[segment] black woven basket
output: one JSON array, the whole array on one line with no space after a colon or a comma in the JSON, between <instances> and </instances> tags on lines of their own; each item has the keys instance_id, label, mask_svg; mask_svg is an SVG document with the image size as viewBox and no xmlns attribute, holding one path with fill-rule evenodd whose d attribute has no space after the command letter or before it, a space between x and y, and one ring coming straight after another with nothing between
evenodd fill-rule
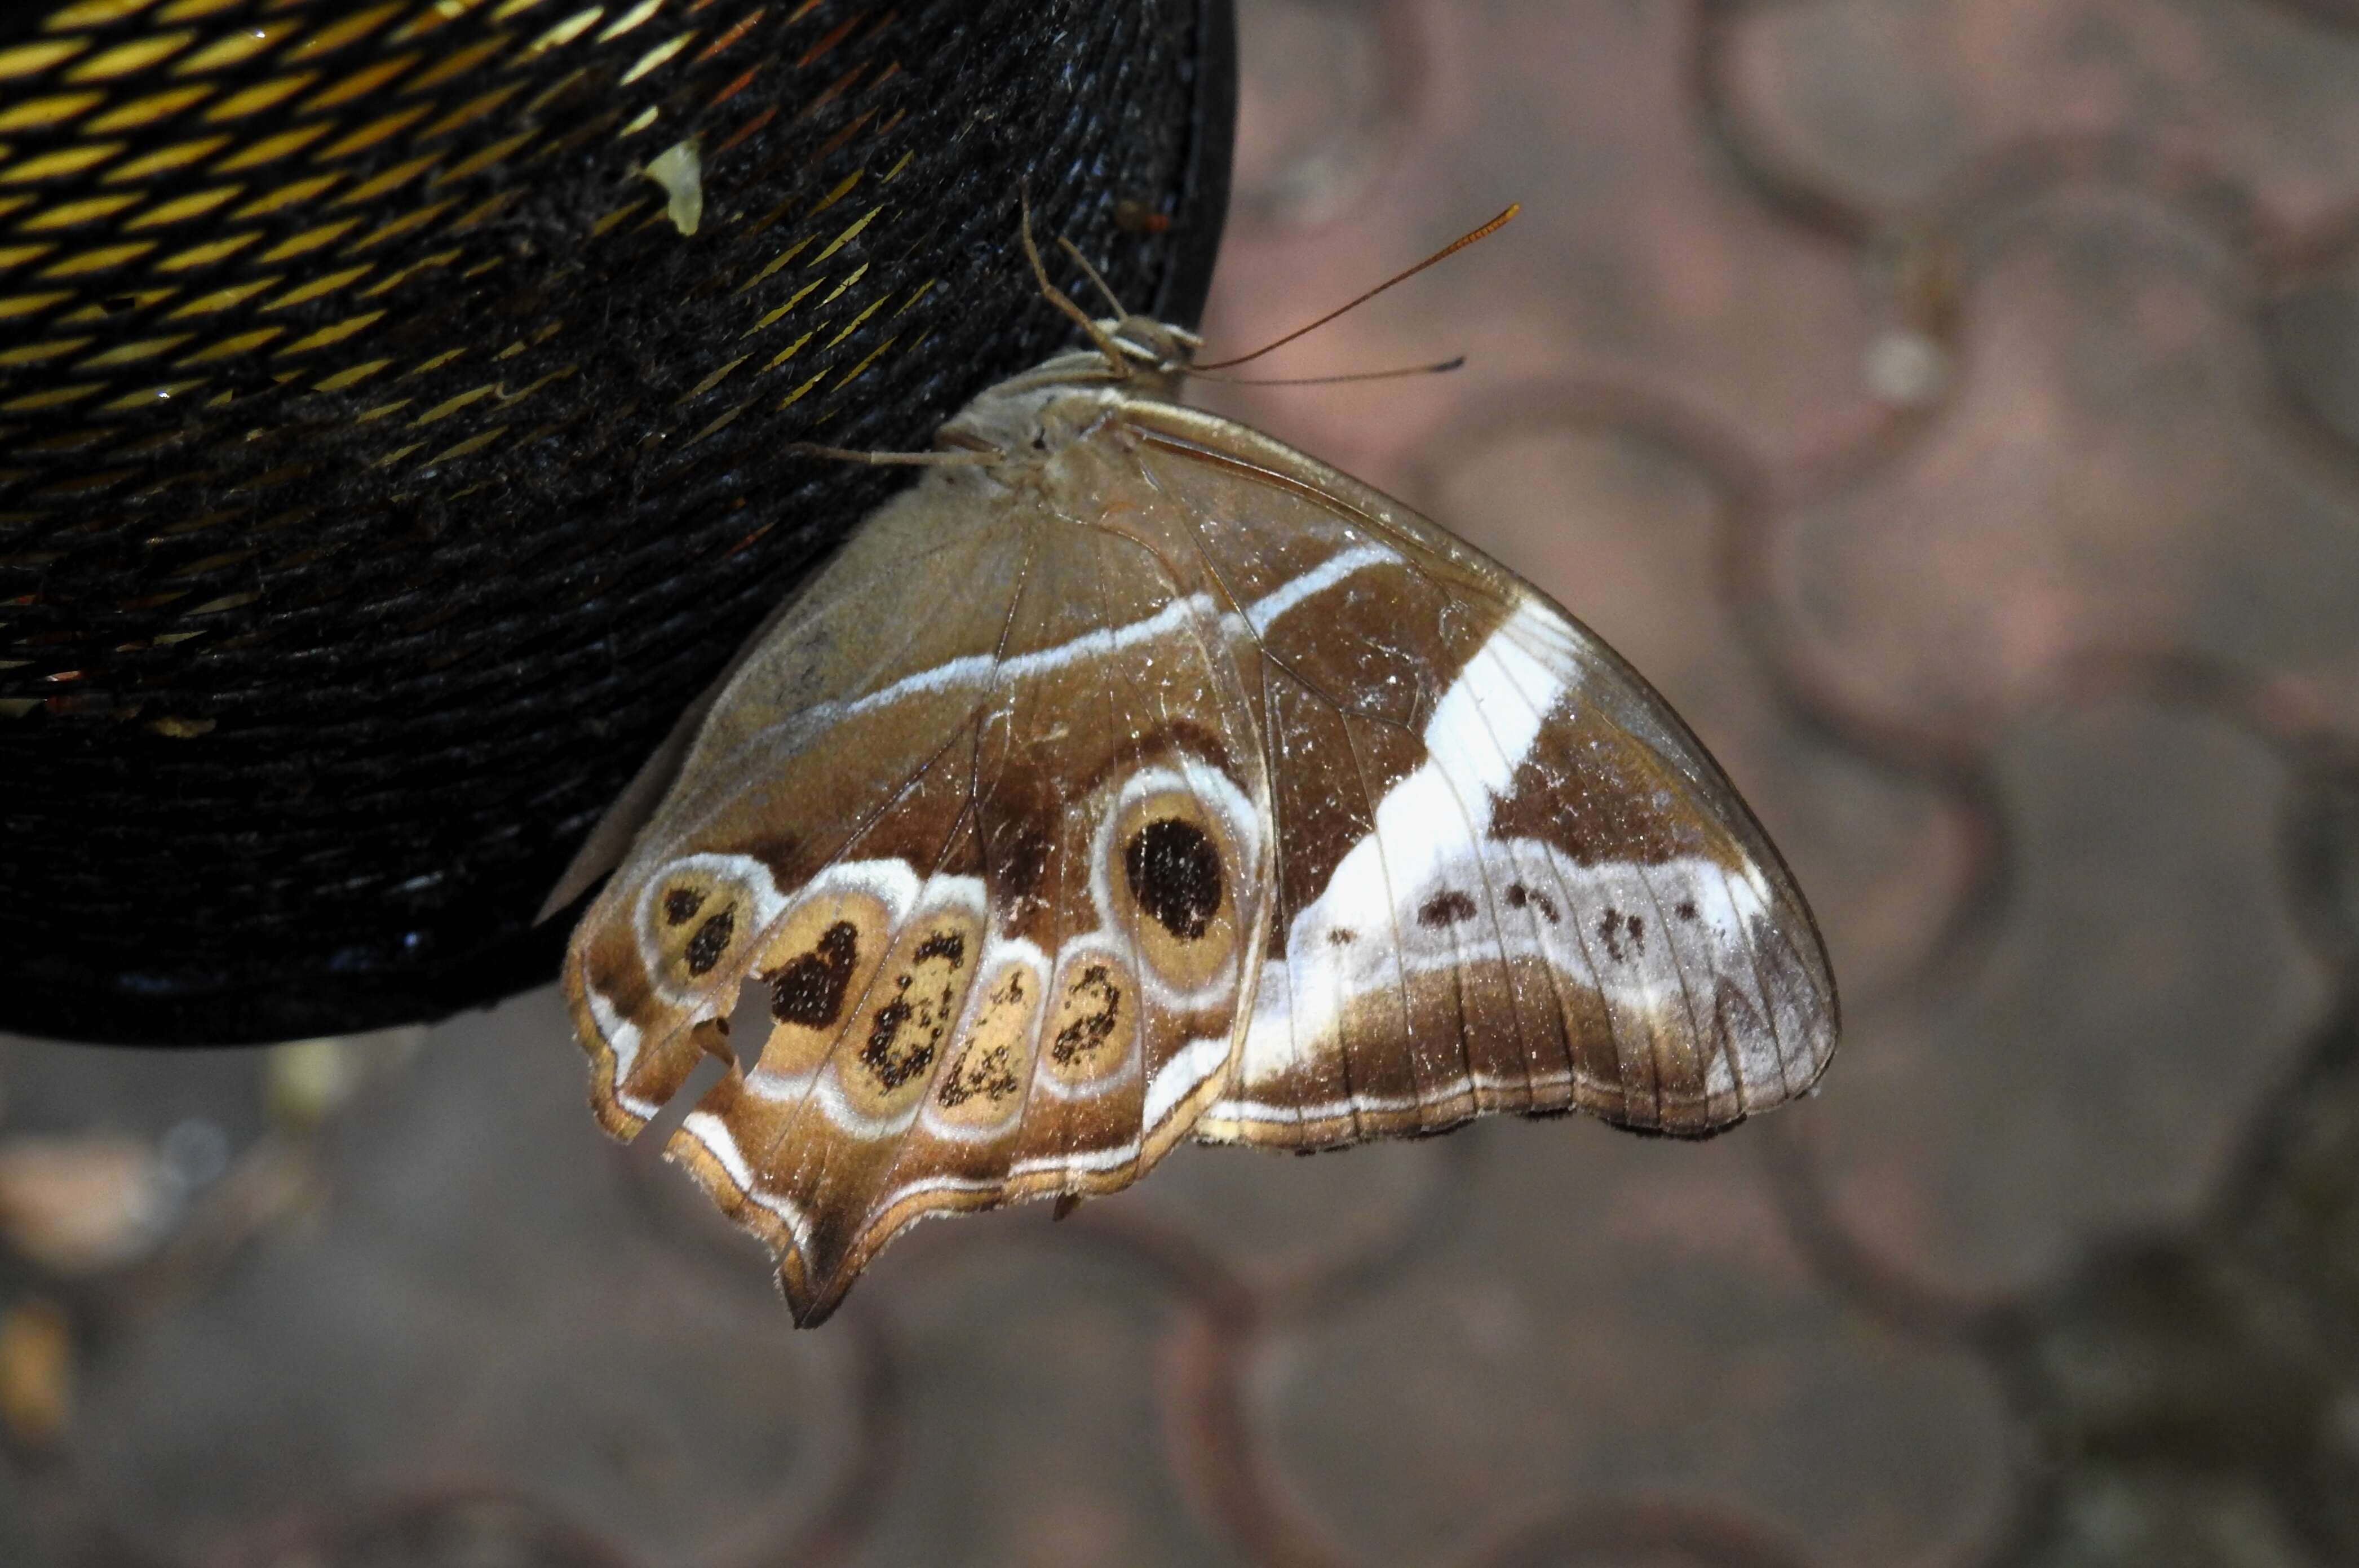
<instances>
[{"instance_id":1,"label":"black woven basket","mask_svg":"<svg viewBox=\"0 0 2359 1568\"><path fill-rule=\"evenodd\" d=\"M783 456L788 441L908 449L978 389L1060 347L1070 327L1039 301L1016 242L1019 190L1044 231L1072 237L1134 306L1188 322L1201 305L1223 211L1234 71L1224 0L86 0L0 13L0 1029L99 1041L245 1042L419 1021L546 981L565 931L527 922L572 849L652 746L786 588L903 477Z\"/></svg>"}]
</instances>

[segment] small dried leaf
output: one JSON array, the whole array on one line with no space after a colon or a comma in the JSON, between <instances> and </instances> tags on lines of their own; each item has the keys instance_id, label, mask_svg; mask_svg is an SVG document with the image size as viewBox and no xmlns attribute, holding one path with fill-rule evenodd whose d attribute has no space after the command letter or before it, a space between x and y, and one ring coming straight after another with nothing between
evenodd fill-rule
<instances>
[{"instance_id":1,"label":"small dried leaf","mask_svg":"<svg viewBox=\"0 0 2359 1568\"><path fill-rule=\"evenodd\" d=\"M48 1447L61 1437L71 1417L73 1388L72 1335L70 1319L57 1303L38 1298L18 1302L0 1315L0 1421L16 1444L27 1448Z\"/></svg>"}]
</instances>

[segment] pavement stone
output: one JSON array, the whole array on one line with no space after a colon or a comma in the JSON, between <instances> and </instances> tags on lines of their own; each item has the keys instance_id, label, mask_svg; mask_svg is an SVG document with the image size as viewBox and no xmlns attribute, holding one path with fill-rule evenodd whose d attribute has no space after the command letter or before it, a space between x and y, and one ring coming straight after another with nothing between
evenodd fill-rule
<instances>
[{"instance_id":1,"label":"pavement stone","mask_svg":"<svg viewBox=\"0 0 2359 1568\"><path fill-rule=\"evenodd\" d=\"M2287 910L2278 853L2286 780L2276 755L2212 713L2117 697L2022 719L1992 758L2011 833L2005 903L1919 991L1854 1014L1848 1040L1857 1077L1811 1109L1828 1177L1861 1235L1959 1293L1994 1297L2039 1285L2109 1234L2195 1221L2230 1173L2245 1129L2295 1070L2329 999L2324 975Z\"/></svg>"},{"instance_id":2,"label":"pavement stone","mask_svg":"<svg viewBox=\"0 0 2359 1568\"><path fill-rule=\"evenodd\" d=\"M365 1508L385 1497L487 1486L538 1498L625 1549L722 1556L793 1533L823 1506L860 1429L853 1338L792 1334L752 1246L727 1269L680 1258L682 1238L654 1232L627 1187L629 1157L582 1119L580 1068L553 994L545 991L444 1027L411 1067L366 1093L308 1159L306 1211L263 1236L175 1310L114 1325L83 1395L70 1456L111 1533L158 1552L205 1545L230 1552L245 1535L325 1508Z\"/></svg>"},{"instance_id":3,"label":"pavement stone","mask_svg":"<svg viewBox=\"0 0 2359 1568\"><path fill-rule=\"evenodd\" d=\"M1777 603L1792 619L1795 649L1840 702L1897 724L1976 732L2078 674L2073 666L2128 652L2176 655L2298 681L2345 724L2359 712L2359 649L2349 634L2359 587L2359 518L2352 512L2351 454L2284 435L2236 262L2202 231L2141 192L2104 187L2053 192L1989 235L1966 290L1956 353L1964 367L1954 397L1922 433L1795 511L1774 545Z\"/></svg>"},{"instance_id":4,"label":"pavement stone","mask_svg":"<svg viewBox=\"0 0 2359 1568\"><path fill-rule=\"evenodd\" d=\"M1733 105L1752 145L1794 177L1822 186L1838 199L1888 216L1930 212L1954 201L2002 167L2038 163L2035 149L2109 144L2160 179L2233 189L2257 225L2285 236L2346 219L2359 191L2359 33L2288 4L2208 4L2201 0L1827 0L1741 8L1729 50Z\"/></svg>"},{"instance_id":5,"label":"pavement stone","mask_svg":"<svg viewBox=\"0 0 2359 1568\"><path fill-rule=\"evenodd\" d=\"M2005 1437L1999 1395L1984 1371L1953 1349L1916 1345L1847 1306L1810 1276L1782 1229L1749 1127L1701 1146L1630 1139L1584 1123L1509 1123L1462 1134L1480 1153L1447 1239L1410 1258L1359 1307L1273 1337L1258 1375L1273 1462L1364 1562L1451 1562L1456 1552L1584 1505L1629 1497L1732 1508L1828 1565L1946 1560L1992 1529Z\"/></svg>"}]
</instances>

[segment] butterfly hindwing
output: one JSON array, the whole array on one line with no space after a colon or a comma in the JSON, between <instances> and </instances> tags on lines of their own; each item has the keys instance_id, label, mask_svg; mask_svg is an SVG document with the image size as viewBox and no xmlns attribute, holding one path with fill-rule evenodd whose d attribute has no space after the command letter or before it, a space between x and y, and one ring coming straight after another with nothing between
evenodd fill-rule
<instances>
[{"instance_id":1,"label":"butterfly hindwing","mask_svg":"<svg viewBox=\"0 0 2359 1568\"><path fill-rule=\"evenodd\" d=\"M1257 738L1211 596L1170 578L1150 539L1069 522L1049 506L970 472L937 477L873 520L723 691L667 801L577 934L569 976L603 1120L626 1132L678 1088L752 981L766 1009L766 1038L737 1040L729 1070L684 1120L669 1150L779 1255L781 1279L800 1320L816 1322L890 1235L928 1213L1124 1186L1185 1134L1225 1080L1264 924L1267 806Z\"/></svg>"}]
</instances>

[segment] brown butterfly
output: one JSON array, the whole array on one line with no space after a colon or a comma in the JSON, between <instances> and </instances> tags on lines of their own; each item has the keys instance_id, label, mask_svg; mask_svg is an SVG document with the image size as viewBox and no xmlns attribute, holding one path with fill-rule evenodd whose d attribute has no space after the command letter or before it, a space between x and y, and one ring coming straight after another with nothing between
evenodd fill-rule
<instances>
[{"instance_id":1,"label":"brown butterfly","mask_svg":"<svg viewBox=\"0 0 2359 1568\"><path fill-rule=\"evenodd\" d=\"M734 1217L766 1239L798 1323L819 1323L889 1238L928 1214L1122 1189L1186 1138L1304 1150L1446 1129L1484 1113L1587 1111L1631 1129L1701 1137L1809 1090L1836 1043L1836 990L1811 915L1772 846L1706 750L1632 668L1542 593L1397 502L1255 430L1177 403L1197 338L1135 314L1093 321L1040 273L1043 290L1093 341L987 389L941 429L922 480L864 520L836 558L789 598L610 815L550 901L560 908L630 847L571 939L564 984L603 1126L633 1136L711 1052L728 1064L668 1147ZM771 1026L750 1072L729 1052L727 1022L747 981L761 986Z\"/></svg>"}]
</instances>

